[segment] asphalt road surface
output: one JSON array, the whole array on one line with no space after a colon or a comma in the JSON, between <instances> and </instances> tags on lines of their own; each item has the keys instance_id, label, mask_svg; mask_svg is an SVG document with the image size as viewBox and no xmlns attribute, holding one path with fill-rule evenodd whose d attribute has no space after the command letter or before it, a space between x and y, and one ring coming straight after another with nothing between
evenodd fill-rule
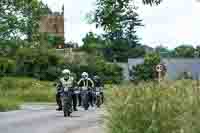
<instances>
[{"instance_id":1,"label":"asphalt road surface","mask_svg":"<svg viewBox=\"0 0 200 133\"><path fill-rule=\"evenodd\" d=\"M28 104L30 105L24 105L22 106L22 110L17 111L5 112L1 112L0 115L0 133L103 133L102 130L102 118L101 120L102 110L93 108L87 111L82 110L84 109L79 108L79 111L75 112L73 112L71 117L66 117L68 118L63 117L63 112L61 112L55 111L56 106L52 105L40 105L36 104L32 105Z\"/></svg>"}]
</instances>

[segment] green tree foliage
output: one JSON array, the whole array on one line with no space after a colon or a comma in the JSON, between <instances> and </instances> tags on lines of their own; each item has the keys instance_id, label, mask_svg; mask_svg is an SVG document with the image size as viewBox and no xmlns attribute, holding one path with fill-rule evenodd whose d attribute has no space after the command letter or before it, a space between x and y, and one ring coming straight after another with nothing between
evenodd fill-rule
<instances>
[{"instance_id":1,"label":"green tree foliage","mask_svg":"<svg viewBox=\"0 0 200 133\"><path fill-rule=\"evenodd\" d=\"M152 5L156 5L160 4L163 0L142 0L144 4Z\"/></svg>"},{"instance_id":2,"label":"green tree foliage","mask_svg":"<svg viewBox=\"0 0 200 133\"><path fill-rule=\"evenodd\" d=\"M173 50L169 50L167 47L160 45L161 46L157 46L155 49L155 51L159 54L160 54L161 57L166 58L174 57L174 51Z\"/></svg>"},{"instance_id":3,"label":"green tree foliage","mask_svg":"<svg viewBox=\"0 0 200 133\"><path fill-rule=\"evenodd\" d=\"M48 80L53 80L58 77L57 65L59 65L59 62L62 58L57 55L55 50L49 50L30 48L22 48L18 50L16 55L17 67L17 74L20 75L24 75L34 77L39 79ZM58 69L59 71L59 66Z\"/></svg>"},{"instance_id":4,"label":"green tree foliage","mask_svg":"<svg viewBox=\"0 0 200 133\"><path fill-rule=\"evenodd\" d=\"M7 73L14 73L16 69L16 62L13 60L5 57L1 57L0 60L0 76L2 76Z\"/></svg>"},{"instance_id":5,"label":"green tree foliage","mask_svg":"<svg viewBox=\"0 0 200 133\"><path fill-rule=\"evenodd\" d=\"M200 57L200 46L198 46L196 47L196 51L195 55L196 57Z\"/></svg>"},{"instance_id":6,"label":"green tree foliage","mask_svg":"<svg viewBox=\"0 0 200 133\"><path fill-rule=\"evenodd\" d=\"M160 62L160 58L159 54L155 53L148 53L150 54L146 54L144 58L144 63L133 67L133 70L131 71L131 75L134 81L135 80L146 80L144 81L148 80L152 80L156 78L157 76L155 69L157 64L158 65Z\"/></svg>"},{"instance_id":7,"label":"green tree foliage","mask_svg":"<svg viewBox=\"0 0 200 133\"><path fill-rule=\"evenodd\" d=\"M49 46L52 47L54 47L54 49L57 45L62 44L63 44L64 40L64 38L59 36L54 36L56 35L49 34L47 38Z\"/></svg>"},{"instance_id":8,"label":"green tree foliage","mask_svg":"<svg viewBox=\"0 0 200 133\"><path fill-rule=\"evenodd\" d=\"M38 34L39 22L41 16L44 15L45 15L51 12L49 8L40 1L36 0L11 0L7 1L1 1L0 4L0 38L3 39L11 39L21 37L25 38L29 41L31 41L35 39L33 38L37 38Z\"/></svg>"},{"instance_id":9,"label":"green tree foliage","mask_svg":"<svg viewBox=\"0 0 200 133\"><path fill-rule=\"evenodd\" d=\"M175 51L175 56L178 57L184 57L185 58L194 57L195 53L195 48L191 45L182 45L180 46L175 48L174 53Z\"/></svg>"},{"instance_id":10,"label":"green tree foliage","mask_svg":"<svg viewBox=\"0 0 200 133\"><path fill-rule=\"evenodd\" d=\"M83 39L83 43L84 43L82 47L80 48L83 50L89 53L97 54L101 54L104 49L109 48L109 47L106 42L106 41L103 37L92 32L88 32L90 33L87 33L85 37Z\"/></svg>"},{"instance_id":11,"label":"green tree foliage","mask_svg":"<svg viewBox=\"0 0 200 133\"><path fill-rule=\"evenodd\" d=\"M93 77L96 73L97 74L102 77L103 81L107 83L119 83L122 79L122 70L118 65L110 63L107 62L103 57L99 56L91 55L92 54L83 57L83 59L76 61L71 62L62 56L58 55L55 49L48 49L40 48L42 49L34 48L30 48L24 47L26 48L21 48L17 49L13 56L9 56L1 57L0 60L0 76L16 75L17 76L26 76L36 78L42 80L48 80L52 81L55 80L60 77L61 72L64 68L68 68L69 69L76 74L77 80L78 80L81 75L82 72L87 71ZM77 58L74 59L77 60Z\"/></svg>"},{"instance_id":12,"label":"green tree foliage","mask_svg":"<svg viewBox=\"0 0 200 133\"><path fill-rule=\"evenodd\" d=\"M96 8L94 16L94 20L93 20L97 27L102 27L106 33L106 38L112 40L117 40L117 41L126 39L128 43L131 46L135 46L139 44L138 42L138 38L136 34L135 35L137 26L141 26L141 21L138 17L138 14L136 13L136 9L132 3L132 1L130 0L97 0L97 5L96 3L97 8Z\"/></svg>"},{"instance_id":13,"label":"green tree foliage","mask_svg":"<svg viewBox=\"0 0 200 133\"><path fill-rule=\"evenodd\" d=\"M92 48L95 49L104 48L105 46L105 40L100 36L92 32L88 32L90 33L87 33L85 37L83 39L83 43L84 43L83 47L84 49L88 49Z\"/></svg>"},{"instance_id":14,"label":"green tree foliage","mask_svg":"<svg viewBox=\"0 0 200 133\"><path fill-rule=\"evenodd\" d=\"M5 57L13 57L15 55L16 51L20 46L22 43L22 41L13 39L14 40L1 40L0 43L0 56Z\"/></svg>"},{"instance_id":15,"label":"green tree foliage","mask_svg":"<svg viewBox=\"0 0 200 133\"><path fill-rule=\"evenodd\" d=\"M126 39L112 40L112 41L105 38L101 36L99 36L91 32L86 35L86 36L83 40L84 44L81 48L89 53L96 53L102 55L109 61L113 61L114 59L121 62L127 62L127 59L130 58L143 57L145 53L145 49L141 46L140 45L135 47L131 47Z\"/></svg>"},{"instance_id":16,"label":"green tree foliage","mask_svg":"<svg viewBox=\"0 0 200 133\"><path fill-rule=\"evenodd\" d=\"M99 37L92 35L94 34L89 34L87 35L85 40L84 45L88 47L90 45L94 47L102 48L103 46L103 54L106 58L107 60L111 61L116 60L120 62L126 62L128 58L130 58L143 57L145 53L145 49L140 45L138 36L136 34L136 28L140 26L142 26L141 21L136 11L137 8L134 5L132 0L97 0L96 4L96 8L93 18L93 23L95 23L97 27L100 27L104 29L105 33L103 36L103 41L98 39Z\"/></svg>"},{"instance_id":17,"label":"green tree foliage","mask_svg":"<svg viewBox=\"0 0 200 133\"><path fill-rule=\"evenodd\" d=\"M105 83L120 83L122 79L122 68L117 65L112 63L108 63L104 58L100 56L90 55L90 57L86 59L86 63L83 63L79 62L79 64L75 63L76 62L71 63L65 62L63 65L62 69L67 68L74 72L76 76L76 80L80 80L79 79L81 76L82 72L86 71L87 72L88 72L91 77L97 74L98 75L102 78Z\"/></svg>"}]
</instances>

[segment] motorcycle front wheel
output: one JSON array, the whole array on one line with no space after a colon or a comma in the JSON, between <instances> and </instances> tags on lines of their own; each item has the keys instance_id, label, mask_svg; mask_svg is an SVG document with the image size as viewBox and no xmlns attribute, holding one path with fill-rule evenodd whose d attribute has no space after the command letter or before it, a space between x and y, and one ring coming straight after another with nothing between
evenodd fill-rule
<instances>
[{"instance_id":1,"label":"motorcycle front wheel","mask_svg":"<svg viewBox=\"0 0 200 133\"><path fill-rule=\"evenodd\" d=\"M83 92L82 97L83 102L83 106L84 110L88 110L89 106L89 105L88 101L89 103L88 98L88 93L87 92Z\"/></svg>"},{"instance_id":2,"label":"motorcycle front wheel","mask_svg":"<svg viewBox=\"0 0 200 133\"><path fill-rule=\"evenodd\" d=\"M63 101L64 102L63 105L63 109L64 117L69 117L71 115L72 111L72 98L70 94L68 93L67 93L64 98Z\"/></svg>"}]
</instances>

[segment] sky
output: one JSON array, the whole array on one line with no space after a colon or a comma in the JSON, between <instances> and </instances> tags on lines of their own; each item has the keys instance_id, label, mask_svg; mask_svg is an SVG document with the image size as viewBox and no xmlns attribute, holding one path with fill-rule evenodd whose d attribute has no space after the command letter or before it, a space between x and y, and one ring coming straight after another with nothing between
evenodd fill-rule
<instances>
[{"instance_id":1,"label":"sky","mask_svg":"<svg viewBox=\"0 0 200 133\"><path fill-rule=\"evenodd\" d=\"M138 12L140 17L143 21L144 27L140 27L137 32L138 35L142 44L148 45L152 47L155 47L159 45L163 45L171 49L176 47L182 44L190 44L195 46L200 45L200 2L197 0L165 0L158 6L153 6L153 7L141 4L141 0L135 0L135 2L138 7ZM85 18L86 14L92 12L95 7L95 0L42 0L48 4L50 8L54 11L61 11L63 3L65 6L65 41L75 41L82 45L82 39L86 33L90 31L98 33L104 32L100 29L96 29L94 25L88 24Z\"/></svg>"}]
</instances>

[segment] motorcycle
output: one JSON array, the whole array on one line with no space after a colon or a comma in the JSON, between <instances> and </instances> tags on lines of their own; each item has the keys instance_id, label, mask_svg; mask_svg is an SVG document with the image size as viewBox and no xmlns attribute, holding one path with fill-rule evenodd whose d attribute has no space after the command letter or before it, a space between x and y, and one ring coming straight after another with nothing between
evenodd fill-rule
<instances>
[{"instance_id":1,"label":"motorcycle","mask_svg":"<svg viewBox=\"0 0 200 133\"><path fill-rule=\"evenodd\" d=\"M99 87L98 86L95 90L95 102L97 107L100 108L100 107L103 103L102 99L101 88Z\"/></svg>"},{"instance_id":2,"label":"motorcycle","mask_svg":"<svg viewBox=\"0 0 200 133\"><path fill-rule=\"evenodd\" d=\"M68 117L71 115L72 111L72 93L69 88L64 88L64 90L62 96L62 103L64 116L65 117L69 116Z\"/></svg>"},{"instance_id":3,"label":"motorcycle","mask_svg":"<svg viewBox=\"0 0 200 133\"><path fill-rule=\"evenodd\" d=\"M81 96L82 101L82 105L85 110L88 110L89 106L89 100L88 93L89 93L87 88L86 87L82 87Z\"/></svg>"}]
</instances>

